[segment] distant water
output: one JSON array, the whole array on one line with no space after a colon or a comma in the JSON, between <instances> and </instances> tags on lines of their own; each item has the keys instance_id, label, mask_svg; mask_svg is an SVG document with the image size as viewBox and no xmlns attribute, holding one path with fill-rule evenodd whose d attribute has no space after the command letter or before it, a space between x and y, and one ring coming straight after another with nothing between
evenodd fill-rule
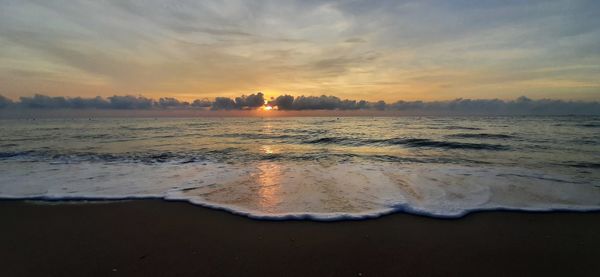
<instances>
[{"instance_id":1,"label":"distant water","mask_svg":"<svg viewBox=\"0 0 600 277\"><path fill-rule=\"evenodd\" d=\"M258 218L308 218L326 220L373 217L399 211L441 217L457 217L476 210L510 209L538 211L555 210L600 210L600 117L327 117L315 118L292 118L82 119L24 120L0 120L0 199L108 199L157 198L188 201L195 204L228 210L232 212Z\"/></svg>"}]
</instances>

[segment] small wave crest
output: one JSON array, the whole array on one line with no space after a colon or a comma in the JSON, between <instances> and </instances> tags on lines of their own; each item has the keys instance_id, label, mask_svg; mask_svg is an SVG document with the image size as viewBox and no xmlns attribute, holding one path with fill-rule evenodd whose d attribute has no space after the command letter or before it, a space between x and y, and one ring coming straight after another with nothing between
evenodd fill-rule
<instances>
[{"instance_id":1,"label":"small wave crest","mask_svg":"<svg viewBox=\"0 0 600 277\"><path fill-rule=\"evenodd\" d=\"M582 127L589 128L600 128L600 123L588 123L584 124L580 124L576 126Z\"/></svg>"},{"instance_id":2,"label":"small wave crest","mask_svg":"<svg viewBox=\"0 0 600 277\"><path fill-rule=\"evenodd\" d=\"M600 169L600 163L586 162L567 162L569 163L564 163L564 165L571 167L579 168L592 169Z\"/></svg>"},{"instance_id":3,"label":"small wave crest","mask_svg":"<svg viewBox=\"0 0 600 277\"><path fill-rule=\"evenodd\" d=\"M448 126L443 128L443 129L452 130L482 130L482 128L474 127L457 126Z\"/></svg>"},{"instance_id":4,"label":"small wave crest","mask_svg":"<svg viewBox=\"0 0 600 277\"><path fill-rule=\"evenodd\" d=\"M220 134L213 136L215 137L234 138L239 138L256 140L267 139L277 140L298 139L302 139L306 138L306 136L294 135L287 135L283 134L279 135L275 134L253 133L229 133L227 134Z\"/></svg>"},{"instance_id":5,"label":"small wave crest","mask_svg":"<svg viewBox=\"0 0 600 277\"><path fill-rule=\"evenodd\" d=\"M403 146L419 148L419 147L430 148L456 149L475 150L492 150L497 151L504 150L508 150L509 146L495 144L481 143L471 143L447 141L439 141L427 139L411 138L376 139L358 139L339 137L325 137L307 141L304 143L313 144L334 144L358 146L367 145L403 145Z\"/></svg>"},{"instance_id":6,"label":"small wave crest","mask_svg":"<svg viewBox=\"0 0 600 277\"><path fill-rule=\"evenodd\" d=\"M389 141L392 144L398 144L407 145L413 147L428 147L433 148L456 149L483 150L492 150L496 151L503 150L507 150L510 148L507 146L494 144L480 143L466 143L462 142L442 141L438 141L426 139L397 139Z\"/></svg>"},{"instance_id":7,"label":"small wave crest","mask_svg":"<svg viewBox=\"0 0 600 277\"><path fill-rule=\"evenodd\" d=\"M33 161L46 161L56 163L98 162L138 162L150 164L151 163L177 162L186 163L184 162L201 161L205 159L201 154L180 154L171 152L153 153L142 154L138 153L122 153L118 154L112 153L92 153L82 152L62 153L50 151L15 151L11 152L0 152L0 159L11 159L18 158L27 159Z\"/></svg>"},{"instance_id":8,"label":"small wave crest","mask_svg":"<svg viewBox=\"0 0 600 277\"><path fill-rule=\"evenodd\" d=\"M13 151L11 152L0 152L0 159L3 158L9 158L27 156L29 155L33 152L31 151Z\"/></svg>"},{"instance_id":9,"label":"small wave crest","mask_svg":"<svg viewBox=\"0 0 600 277\"><path fill-rule=\"evenodd\" d=\"M459 134L454 134L448 135L445 137L452 138L465 138L484 139L508 139L515 138L515 136L504 134L498 134L478 133L461 133Z\"/></svg>"},{"instance_id":10,"label":"small wave crest","mask_svg":"<svg viewBox=\"0 0 600 277\"><path fill-rule=\"evenodd\" d=\"M4 144L0 145L0 147L13 147L18 146L18 144L10 143L6 144Z\"/></svg>"}]
</instances>

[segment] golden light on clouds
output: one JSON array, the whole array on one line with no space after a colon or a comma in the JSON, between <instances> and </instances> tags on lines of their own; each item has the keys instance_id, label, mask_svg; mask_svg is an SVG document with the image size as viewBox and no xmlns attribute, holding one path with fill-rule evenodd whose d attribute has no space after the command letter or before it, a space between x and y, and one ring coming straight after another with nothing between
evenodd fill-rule
<instances>
[{"instance_id":1,"label":"golden light on clouds","mask_svg":"<svg viewBox=\"0 0 600 277\"><path fill-rule=\"evenodd\" d=\"M433 100L462 98L514 98L521 95L569 99L600 99L600 54L596 49L600 42L600 34L589 14L600 9L596 1L552 1L537 3L494 1L467 5L443 2L330 2L287 1L283 2L205 1L185 3L101 1L71 3L66 6L56 2L13 1L2 5L0 13L0 93L11 98L38 93L53 95L93 97L120 94L144 95L152 98L173 97L189 101L206 97L233 96L260 91L271 97L282 94L303 95L335 95L342 98L395 101L400 100Z\"/></svg>"}]
</instances>

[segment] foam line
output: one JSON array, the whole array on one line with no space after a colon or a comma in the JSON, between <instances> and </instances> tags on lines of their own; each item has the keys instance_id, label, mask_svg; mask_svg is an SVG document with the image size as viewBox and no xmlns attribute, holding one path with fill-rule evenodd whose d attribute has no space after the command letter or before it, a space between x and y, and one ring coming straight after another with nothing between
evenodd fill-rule
<instances>
[{"instance_id":1,"label":"foam line","mask_svg":"<svg viewBox=\"0 0 600 277\"><path fill-rule=\"evenodd\" d=\"M459 218L471 212L499 210L543 212L552 211L600 211L600 190L597 179L588 179L531 169L485 165L477 167L448 165L369 163L351 163L330 165L302 162L257 161L252 163L237 164L200 162L147 164L133 163L113 164L89 162L52 164L45 162L20 163L13 161L0 161L0 199L19 199L49 201L160 199L168 201L184 201L197 205L261 220L309 220L326 221L367 219L400 212L438 218Z\"/></svg>"}]
</instances>

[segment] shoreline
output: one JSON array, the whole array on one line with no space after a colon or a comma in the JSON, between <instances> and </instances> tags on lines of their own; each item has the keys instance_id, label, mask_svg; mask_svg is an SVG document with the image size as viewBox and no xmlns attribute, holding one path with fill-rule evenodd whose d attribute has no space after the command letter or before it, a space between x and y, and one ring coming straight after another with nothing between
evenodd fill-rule
<instances>
[{"instance_id":1,"label":"shoreline","mask_svg":"<svg viewBox=\"0 0 600 277\"><path fill-rule=\"evenodd\" d=\"M561 213L572 214L600 213L600 208L580 209L565 209L555 208L538 210L534 209L504 208L478 209L468 210L458 215L438 215L415 211L408 209L398 209L376 214L370 214L361 216L357 215L352 215L333 217L319 217L312 214L296 214L269 216L256 215L218 205L195 203L186 199L169 199L162 197L105 198L73 197L75 198L50 198L42 197L20 198L4 198L0 197L0 202L21 202L33 205L81 205L96 204L100 205L104 204L119 203L137 201L155 201L169 203L181 203L195 207L226 213L235 216L258 221L277 222L295 221L318 222L344 222L376 220L385 217L400 214L442 220L459 220L469 216L481 213L514 213L537 214L550 214Z\"/></svg>"},{"instance_id":2,"label":"shoreline","mask_svg":"<svg viewBox=\"0 0 600 277\"><path fill-rule=\"evenodd\" d=\"M596 261L600 253L600 212L532 212L498 211L475 212L460 218L442 219L402 213L395 213L374 219L327 222L304 220L262 220L249 218L184 202L157 200L134 200L102 202L40 204L22 200L0 200L0 215L3 219L0 254L0 267L7 276L68 276L72 275L99 276L113 275L140 276L200 275L205 276L258 276L270 275L307 276L345 276L498 275L529 275L536 274L582 276L600 275L600 266Z\"/></svg>"}]
</instances>

